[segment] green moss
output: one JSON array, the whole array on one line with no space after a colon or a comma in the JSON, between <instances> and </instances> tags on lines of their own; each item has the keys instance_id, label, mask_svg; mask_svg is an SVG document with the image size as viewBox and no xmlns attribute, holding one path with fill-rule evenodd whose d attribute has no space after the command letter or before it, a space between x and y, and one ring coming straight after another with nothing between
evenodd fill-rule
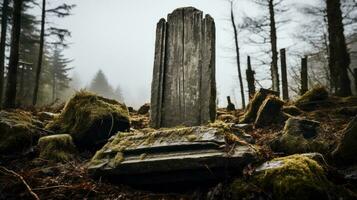
<instances>
[{"instance_id":1,"label":"green moss","mask_svg":"<svg viewBox=\"0 0 357 200\"><path fill-rule=\"evenodd\" d=\"M300 97L295 101L295 105L300 108L306 105L306 104L313 103L317 101L320 101L327 100L329 96L328 92L324 86L315 86L310 90Z\"/></svg>"},{"instance_id":2,"label":"green moss","mask_svg":"<svg viewBox=\"0 0 357 200\"><path fill-rule=\"evenodd\" d=\"M305 200L319 198L324 199L328 197L329 188L332 186L326 177L324 168L321 166L314 160L302 155L293 155L288 157L276 158L268 163L274 163L274 166L258 170L249 181L249 183L264 190L266 194L272 194L272 199L281 200L289 199L292 200ZM241 180L237 180L232 184L230 189L232 194L235 195L233 199L243 199L245 198L244 194L249 194L248 184L244 184Z\"/></svg>"},{"instance_id":3,"label":"green moss","mask_svg":"<svg viewBox=\"0 0 357 200\"><path fill-rule=\"evenodd\" d=\"M113 100L98 96L92 93L84 91L80 91L73 96L67 103L59 116L55 118L53 122L49 123L46 128L57 132L58 133L68 133L72 135L76 143L79 142L86 142L88 146L94 145L98 141L103 140L107 137L118 131L123 131L128 129L130 124L129 113L125 105Z\"/></svg>"},{"instance_id":4,"label":"green moss","mask_svg":"<svg viewBox=\"0 0 357 200\"><path fill-rule=\"evenodd\" d=\"M58 162L66 162L74 159L74 155L76 151L75 147L73 143L72 138L70 135L66 134L62 134L60 135L56 135L46 136L39 139L38 145L40 150L40 154L39 157L43 159Z\"/></svg>"},{"instance_id":5,"label":"green moss","mask_svg":"<svg viewBox=\"0 0 357 200\"><path fill-rule=\"evenodd\" d=\"M286 157L274 159L273 161L282 161L283 164L279 167L265 170L255 176L256 181L264 188L266 188L272 192L275 199L310 199L313 197L322 197L326 196L326 192L328 187L329 187L329 183L325 175L324 169L315 161L307 157L299 155L294 155Z\"/></svg>"},{"instance_id":6,"label":"green moss","mask_svg":"<svg viewBox=\"0 0 357 200\"><path fill-rule=\"evenodd\" d=\"M213 131L216 137L221 139L227 143L240 142L244 143L235 135L228 132L221 128L201 127L187 127L183 128L173 128L161 130L150 132L145 132L135 131L127 133L119 133L111 138L107 144L103 148L97 152L88 165L97 165L101 163L106 163L114 158L118 153L128 149L134 149L138 147L154 145L161 144L165 144L173 142L192 142L200 140L205 140L205 134L196 134L199 133ZM146 158L146 154L145 156L141 158Z\"/></svg>"},{"instance_id":7,"label":"green moss","mask_svg":"<svg viewBox=\"0 0 357 200\"><path fill-rule=\"evenodd\" d=\"M39 134L36 129L39 122L35 121L30 113L18 110L12 112L2 111L0 113L0 154L6 154L6 155L26 153L36 142L39 136Z\"/></svg>"}]
</instances>

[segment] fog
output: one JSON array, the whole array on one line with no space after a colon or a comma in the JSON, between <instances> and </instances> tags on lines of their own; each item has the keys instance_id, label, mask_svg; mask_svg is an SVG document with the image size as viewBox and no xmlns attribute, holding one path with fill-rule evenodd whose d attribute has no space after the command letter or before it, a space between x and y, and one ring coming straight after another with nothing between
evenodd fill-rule
<instances>
[{"instance_id":1,"label":"fog","mask_svg":"<svg viewBox=\"0 0 357 200\"><path fill-rule=\"evenodd\" d=\"M218 97L221 106L226 105L225 98L228 95L232 96L233 102L240 105L240 103L236 64L234 59L233 38L229 16L230 5L228 1L221 0L118 0L73 0L69 2L78 5L73 11L73 15L65 19L61 19L56 23L72 31L72 38L68 41L72 44L65 52L66 56L74 60L71 65L75 68L72 73L79 74L82 88L88 85L95 74L99 69L103 70L109 81L115 87L120 84L126 104L137 108L138 106L150 101L150 91L153 66L156 24L159 20L178 7L193 6L212 16L215 20L216 26L216 65ZM237 21L246 13L255 14L259 12L256 6L247 1L241 0L236 3L235 8ZM246 57L249 52L256 50L252 47L247 47L242 44L241 51L243 74L245 74L246 62ZM287 47L293 43L290 38L291 32L283 32L284 37L279 44L279 48ZM267 68L258 73L258 77L268 77L269 69ZM271 83L267 82L266 87L270 87Z\"/></svg>"}]
</instances>

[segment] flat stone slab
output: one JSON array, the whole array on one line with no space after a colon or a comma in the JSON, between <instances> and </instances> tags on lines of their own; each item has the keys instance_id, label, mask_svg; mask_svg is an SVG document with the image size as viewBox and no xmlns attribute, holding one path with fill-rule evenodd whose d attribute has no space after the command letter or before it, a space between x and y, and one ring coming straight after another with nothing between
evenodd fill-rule
<instances>
[{"instance_id":1,"label":"flat stone slab","mask_svg":"<svg viewBox=\"0 0 357 200\"><path fill-rule=\"evenodd\" d=\"M245 145L233 140L234 136L219 129L199 126L201 127L178 128L148 133L135 132L124 134L119 134L114 138L98 152L89 164L89 169L94 175L104 177L116 182L141 185L146 184L177 183L180 182L202 182L210 180L219 180L235 173L240 173L246 165L256 160L256 151L249 145Z\"/></svg>"}]
</instances>

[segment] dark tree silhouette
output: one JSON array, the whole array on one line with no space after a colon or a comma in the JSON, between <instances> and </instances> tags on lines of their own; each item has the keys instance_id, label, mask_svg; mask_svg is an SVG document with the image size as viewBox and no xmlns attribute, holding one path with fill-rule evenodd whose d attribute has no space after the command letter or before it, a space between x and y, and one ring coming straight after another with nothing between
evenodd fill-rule
<instances>
[{"instance_id":1,"label":"dark tree silhouette","mask_svg":"<svg viewBox=\"0 0 357 200\"><path fill-rule=\"evenodd\" d=\"M1 24L1 30L0 49L0 108L1 106L3 97L4 79L5 60L5 52L6 44L7 26L8 16L9 0L4 0L2 5Z\"/></svg>"},{"instance_id":2,"label":"dark tree silhouette","mask_svg":"<svg viewBox=\"0 0 357 200\"><path fill-rule=\"evenodd\" d=\"M352 95L350 81L348 74L348 70L350 63L350 58L347 49L345 37L344 32L343 19L342 17L341 4L340 0L326 0L327 16L328 21L329 45L329 64L330 74L334 74L331 77L337 95L342 96L348 96Z\"/></svg>"},{"instance_id":3,"label":"dark tree silhouette","mask_svg":"<svg viewBox=\"0 0 357 200\"><path fill-rule=\"evenodd\" d=\"M19 45L20 41L22 9L23 0L14 0L13 22L12 27L11 46L9 64L8 76L7 80L6 93L4 104L4 108L15 108L16 104L16 98L17 76L17 71L19 59Z\"/></svg>"}]
</instances>

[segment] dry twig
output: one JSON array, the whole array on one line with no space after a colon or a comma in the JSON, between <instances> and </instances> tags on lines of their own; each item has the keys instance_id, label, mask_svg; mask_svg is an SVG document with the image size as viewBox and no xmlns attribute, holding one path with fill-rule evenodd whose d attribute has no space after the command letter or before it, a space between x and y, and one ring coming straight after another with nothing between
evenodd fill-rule
<instances>
[{"instance_id":1,"label":"dry twig","mask_svg":"<svg viewBox=\"0 0 357 200\"><path fill-rule=\"evenodd\" d=\"M40 200L40 199L36 193L34 193L30 186L29 186L22 176L12 170L10 170L2 166L0 166L0 168L2 171L6 171L5 172L14 176L21 180L22 182L25 186L28 191L34 199L39 200Z\"/></svg>"}]
</instances>

